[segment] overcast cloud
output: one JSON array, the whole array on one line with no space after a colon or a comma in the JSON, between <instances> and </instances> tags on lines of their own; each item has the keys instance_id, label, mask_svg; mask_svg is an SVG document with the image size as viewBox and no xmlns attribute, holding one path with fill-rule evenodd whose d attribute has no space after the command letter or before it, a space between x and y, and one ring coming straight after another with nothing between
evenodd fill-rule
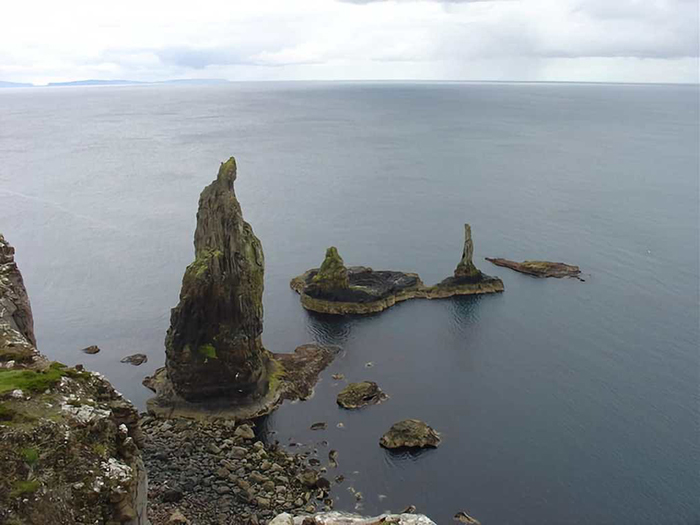
<instances>
[{"instance_id":1,"label":"overcast cloud","mask_svg":"<svg viewBox=\"0 0 700 525\"><path fill-rule=\"evenodd\" d=\"M0 19L0 80L40 83L81 79L125 79L153 81L177 78L224 78L232 80L367 79L474 80L556 80L658 82L698 82L698 0L257 0L253 1L203 0L183 2L172 0L122 0L118 2L84 1L26 0L22 2L4 2Z\"/></svg>"}]
</instances>

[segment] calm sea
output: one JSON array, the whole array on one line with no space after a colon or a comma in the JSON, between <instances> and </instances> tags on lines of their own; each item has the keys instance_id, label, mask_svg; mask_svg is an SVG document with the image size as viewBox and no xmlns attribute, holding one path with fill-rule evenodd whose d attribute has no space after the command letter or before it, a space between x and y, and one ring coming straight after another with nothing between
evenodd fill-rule
<instances>
[{"instance_id":1,"label":"calm sea","mask_svg":"<svg viewBox=\"0 0 700 525\"><path fill-rule=\"evenodd\" d=\"M164 361L163 339L185 267L193 257L192 239L199 191L215 177L219 163L234 154L239 162L238 198L266 251L265 345L273 351L288 352L309 340L340 344L345 351L323 375L312 400L283 407L259 425L267 439L303 444L322 458L335 448L345 482L334 490L340 509L354 510L356 502L348 487L363 492L362 512L397 511L412 503L443 525L462 509L487 524L700 524L699 176L698 86L545 84L264 83L209 86L8 89L0 91L0 229L14 246L33 304L39 348L52 358L98 370L142 408L149 395L140 380ZM347 263L418 272L428 284L450 275L460 257L464 222L472 223L477 266L504 279L506 292L496 296L405 303L368 318L331 319L306 313L288 286L290 278L321 262L326 246L336 245ZM378 447L378 438L393 422L410 417L423 419L443 434L442 447L415 455L392 454ZM586 280L539 280L492 266L484 256L549 259L581 265ZM335 372L354 380L375 380L391 397L384 404L352 413L337 408ZM118 362L124 355L146 352L150 362L138 368ZM103 350L88 357L78 350L95 343ZM326 432L308 430L317 420L329 423Z\"/></svg>"}]
</instances>

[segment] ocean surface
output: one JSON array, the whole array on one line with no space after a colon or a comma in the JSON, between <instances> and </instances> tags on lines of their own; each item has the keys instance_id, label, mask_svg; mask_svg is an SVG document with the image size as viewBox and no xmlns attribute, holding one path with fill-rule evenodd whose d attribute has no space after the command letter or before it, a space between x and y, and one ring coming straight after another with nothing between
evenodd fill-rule
<instances>
[{"instance_id":1,"label":"ocean surface","mask_svg":"<svg viewBox=\"0 0 700 525\"><path fill-rule=\"evenodd\" d=\"M699 117L699 86L647 85L463 83L245 83L213 86L152 86L9 89L0 91L0 230L13 245L31 297L40 349L54 359L100 371L142 409L149 394L140 380L164 362L163 340L185 267L193 258L192 242L199 191L215 177L220 162L235 155L239 168L236 191L245 215L262 242L266 258L264 343L271 351L288 352L307 341L340 344L344 352L321 377L312 400L284 406L258 425L264 439L303 444L290 450L315 450L324 461L330 448L339 451L339 467L328 472L347 479L332 492L340 509L353 510L357 502L348 487L362 492L361 512L399 511L411 503L443 525L462 509L486 525L651 524L700 524ZM450 275L461 256L464 222L472 224L476 265L505 282L504 294L439 301L411 301L366 318L331 318L305 313L288 284L291 277L320 264L327 246L336 245L347 264L418 272L428 284ZM394 454L379 447L378 439L392 423L405 418L422 418L443 435L440 448L416 454ZM539 280L486 263L484 256L561 261L581 266L585 280ZM335 396L344 383L330 378L336 372L353 381L374 380L391 396L384 404L352 412L337 408ZM149 362L137 368L118 361L136 351L148 354ZM96 343L102 353L86 356L79 349ZM318 420L329 423L326 431L308 430Z\"/></svg>"}]
</instances>

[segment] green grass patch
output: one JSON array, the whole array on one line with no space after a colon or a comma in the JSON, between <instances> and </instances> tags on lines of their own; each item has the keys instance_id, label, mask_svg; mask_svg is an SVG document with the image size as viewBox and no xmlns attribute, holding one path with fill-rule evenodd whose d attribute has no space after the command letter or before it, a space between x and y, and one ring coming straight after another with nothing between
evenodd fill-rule
<instances>
[{"instance_id":1,"label":"green grass patch","mask_svg":"<svg viewBox=\"0 0 700 525\"><path fill-rule=\"evenodd\" d=\"M217 355L216 350L214 346L210 344L206 344L204 345L200 345L198 349L199 353L204 356L208 359L218 359Z\"/></svg>"},{"instance_id":2,"label":"green grass patch","mask_svg":"<svg viewBox=\"0 0 700 525\"><path fill-rule=\"evenodd\" d=\"M19 481L15 482L13 488L11 492L11 497L15 498L19 497L36 492L40 486L40 482L37 480L32 480L28 481Z\"/></svg>"},{"instance_id":3,"label":"green grass patch","mask_svg":"<svg viewBox=\"0 0 700 525\"><path fill-rule=\"evenodd\" d=\"M65 365L54 361L49 368L43 371L31 370L0 370L0 394L19 389L25 392L35 393L42 392L58 383L63 376L69 375L68 370Z\"/></svg>"},{"instance_id":4,"label":"green grass patch","mask_svg":"<svg viewBox=\"0 0 700 525\"><path fill-rule=\"evenodd\" d=\"M24 448L21 452L22 456L24 460L29 466L33 466L37 462L39 458L39 453L37 449L33 448Z\"/></svg>"}]
</instances>

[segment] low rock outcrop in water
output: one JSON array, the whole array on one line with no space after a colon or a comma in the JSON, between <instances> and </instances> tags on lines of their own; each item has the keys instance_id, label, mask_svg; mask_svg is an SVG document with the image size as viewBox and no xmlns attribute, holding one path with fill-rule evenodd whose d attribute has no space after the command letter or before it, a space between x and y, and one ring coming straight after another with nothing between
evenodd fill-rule
<instances>
[{"instance_id":1,"label":"low rock outcrop in water","mask_svg":"<svg viewBox=\"0 0 700 525\"><path fill-rule=\"evenodd\" d=\"M0 234L0 523L31 525L91 523L146 525L146 474L140 451L143 441L135 408L119 394L99 375L49 361L35 348L29 301L19 271L14 261L14 251Z\"/></svg>"},{"instance_id":2,"label":"low rock outcrop in water","mask_svg":"<svg viewBox=\"0 0 700 525\"><path fill-rule=\"evenodd\" d=\"M556 278L573 277L583 281L579 276L581 272L579 267L559 262L541 261L525 261L521 263L501 258L488 258L487 256L486 260L498 266L509 268L518 272L538 277L552 277Z\"/></svg>"},{"instance_id":3,"label":"low rock outcrop in water","mask_svg":"<svg viewBox=\"0 0 700 525\"><path fill-rule=\"evenodd\" d=\"M424 285L418 274L395 271L375 271L371 268L359 266L346 268L335 247L330 247L320 268L310 270L291 280L290 285L293 290L300 294L303 307L314 312L333 314L368 314L382 311L401 301L417 298L438 299L456 296L502 292L504 288L501 279L483 274L473 264L473 244L470 225L465 224L465 240L462 258L452 276L433 286Z\"/></svg>"},{"instance_id":4,"label":"low rock outcrop in water","mask_svg":"<svg viewBox=\"0 0 700 525\"><path fill-rule=\"evenodd\" d=\"M431 427L424 422L416 419L407 419L394 424L382 437L380 441L381 446L391 449L402 448L424 448L428 447L435 448L440 444L440 438L438 433Z\"/></svg>"},{"instance_id":5,"label":"low rock outcrop in water","mask_svg":"<svg viewBox=\"0 0 700 525\"><path fill-rule=\"evenodd\" d=\"M342 407L348 409L355 409L380 403L389 397L378 387L377 383L368 381L357 383L350 383L337 395L337 403Z\"/></svg>"},{"instance_id":6,"label":"low rock outcrop in water","mask_svg":"<svg viewBox=\"0 0 700 525\"><path fill-rule=\"evenodd\" d=\"M194 235L195 261L187 267L183 278L179 304L172 310L170 327L166 336L166 365L143 383L158 394L148 404L150 413L168 416L179 415L197 417L220 416L247 419L268 413L284 399L307 398L319 372L333 359L335 350L315 345L300 346L294 354L273 355L262 346L263 312L264 258L261 244L244 218L233 188L238 173L235 159L231 158L221 165L216 179L202 191L199 201L196 230Z\"/></svg>"}]
</instances>

